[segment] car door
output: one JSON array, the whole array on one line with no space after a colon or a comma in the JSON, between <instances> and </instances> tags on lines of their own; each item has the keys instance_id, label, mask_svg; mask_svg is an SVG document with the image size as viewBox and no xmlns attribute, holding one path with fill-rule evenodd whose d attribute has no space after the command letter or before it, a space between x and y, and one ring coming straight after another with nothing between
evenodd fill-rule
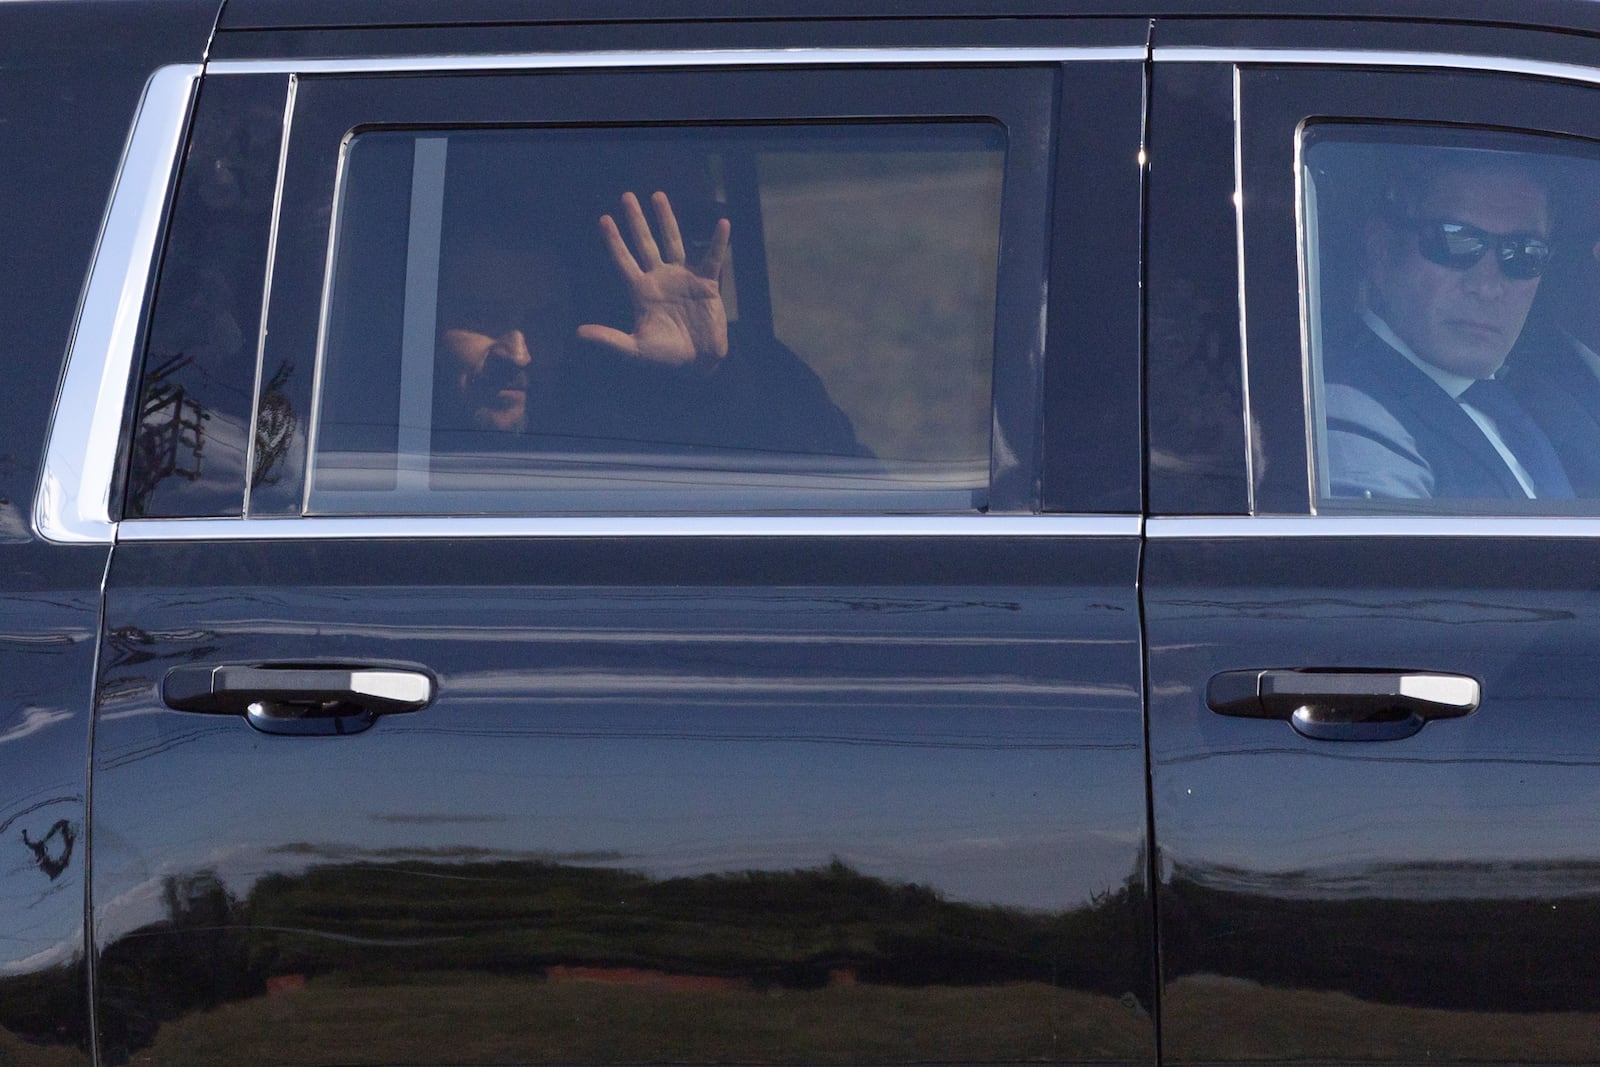
<instances>
[{"instance_id":1,"label":"car door","mask_svg":"<svg viewBox=\"0 0 1600 1067\"><path fill-rule=\"evenodd\" d=\"M203 82L148 332L106 605L96 713L93 914L99 1042L106 1062L673 1062L1155 1061L1138 609L1137 237L1143 26L1028 53L748 49L725 56L617 53L394 56L390 37L356 60L230 57L225 34ZM568 325L543 363L532 326L502 331L464 309L509 275L559 303L571 322L628 332L627 278L661 264L699 268L729 318L727 347L674 374L581 345ZM1047 469L1094 471L1045 486L1040 436L1089 405L1117 428ZM1082 261L1051 248L1049 216L1064 204L1124 278L1076 289ZM461 404L479 378L444 359L454 331L521 359L477 406ZM542 243L510 267L476 268L535 231ZM622 220L610 244L595 218Z\"/></svg>"},{"instance_id":2,"label":"car door","mask_svg":"<svg viewBox=\"0 0 1600 1067\"><path fill-rule=\"evenodd\" d=\"M1283 30L1263 49L1223 49L1214 29L1175 22L1156 32L1151 131L1151 511L1144 581L1165 1060L1169 1062L1590 1062L1600 1041L1595 769L1600 750L1592 693L1597 645L1593 490L1582 483L1585 453L1566 455L1577 500L1451 489L1440 460L1428 468L1429 495L1400 493L1379 481L1343 494L1351 379L1338 367L1366 351L1385 374L1422 375L1433 351L1414 322L1481 283L1478 335L1494 334L1502 378L1514 382L1569 346L1590 302L1596 81L1593 49L1507 31L1491 39L1434 27L1421 51L1409 30L1342 27L1330 43ZM1470 275L1482 249L1451 260L1427 235L1474 212L1440 193L1442 177L1472 172L1480 189L1517 181L1527 222L1477 226L1554 245L1542 275L1518 262ZM1409 446L1424 449L1425 426L1399 415ZM1523 303L1506 319L1493 318L1513 290ZM1418 296L1423 275L1452 288ZM1357 419L1367 445L1382 433Z\"/></svg>"}]
</instances>

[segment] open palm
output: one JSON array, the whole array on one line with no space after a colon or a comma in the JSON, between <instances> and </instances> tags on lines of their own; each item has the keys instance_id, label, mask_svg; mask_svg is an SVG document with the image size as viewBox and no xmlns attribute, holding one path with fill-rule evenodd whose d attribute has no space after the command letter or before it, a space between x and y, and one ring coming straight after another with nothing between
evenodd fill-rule
<instances>
[{"instance_id":1,"label":"open palm","mask_svg":"<svg viewBox=\"0 0 1600 1067\"><path fill-rule=\"evenodd\" d=\"M720 273L728 250L731 227L726 219L719 220L713 231L710 247L701 263L688 265L680 229L667 196L659 191L650 198L662 240L659 246L636 196L630 192L622 196L622 216L632 238L632 249L611 215L601 216L599 226L614 262L628 287L635 315L632 333L593 323L578 327L578 336L631 356L674 366L724 358L728 351L727 316L720 289Z\"/></svg>"}]
</instances>

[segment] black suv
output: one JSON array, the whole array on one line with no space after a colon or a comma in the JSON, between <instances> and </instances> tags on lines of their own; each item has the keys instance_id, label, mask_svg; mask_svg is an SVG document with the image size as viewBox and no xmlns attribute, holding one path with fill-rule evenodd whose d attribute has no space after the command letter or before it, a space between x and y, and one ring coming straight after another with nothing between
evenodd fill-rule
<instances>
[{"instance_id":1,"label":"black suv","mask_svg":"<svg viewBox=\"0 0 1600 1067\"><path fill-rule=\"evenodd\" d=\"M1600 5L1579 0L1166 3L1058 0L773 3L104 0L0 4L0 338L8 349L0 455L0 1063L585 1063L1584 1063L1600 1061L1600 227Z\"/></svg>"}]
</instances>

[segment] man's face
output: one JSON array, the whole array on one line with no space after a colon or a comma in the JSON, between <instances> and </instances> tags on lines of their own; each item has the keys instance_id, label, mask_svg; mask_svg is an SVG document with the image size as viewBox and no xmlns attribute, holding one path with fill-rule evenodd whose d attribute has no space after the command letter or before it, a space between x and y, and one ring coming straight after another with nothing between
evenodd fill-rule
<instances>
[{"instance_id":1,"label":"man's face","mask_svg":"<svg viewBox=\"0 0 1600 1067\"><path fill-rule=\"evenodd\" d=\"M478 246L457 257L440 311L442 379L447 379L463 421L475 428L518 433L526 428L528 391L546 379L560 353L569 313L565 277L552 260L540 254Z\"/></svg>"},{"instance_id":2,"label":"man's face","mask_svg":"<svg viewBox=\"0 0 1600 1067\"><path fill-rule=\"evenodd\" d=\"M1445 370L1475 379L1489 378L1500 367L1520 333L1539 284L1538 278L1518 279L1506 277L1492 249L1464 271L1432 262L1420 254L1416 232L1398 232L1387 222L1369 246L1369 279L1374 287L1375 306L1398 336L1421 358ZM1532 234L1547 237L1549 225L1546 193L1528 177L1514 171L1444 171L1434 181L1416 210L1416 218L1463 223L1497 235Z\"/></svg>"}]
</instances>

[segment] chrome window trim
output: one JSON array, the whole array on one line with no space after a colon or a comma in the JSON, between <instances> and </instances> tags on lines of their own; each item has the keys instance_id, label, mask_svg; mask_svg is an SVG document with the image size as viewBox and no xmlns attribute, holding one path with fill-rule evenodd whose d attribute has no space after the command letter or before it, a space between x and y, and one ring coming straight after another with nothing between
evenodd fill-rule
<instances>
[{"instance_id":1,"label":"chrome window trim","mask_svg":"<svg viewBox=\"0 0 1600 1067\"><path fill-rule=\"evenodd\" d=\"M1301 355L1301 393L1305 418L1306 462L1311 512L1316 513L1318 486L1326 483L1321 474L1326 457L1324 443L1321 391L1312 387L1313 380L1321 382L1322 333L1320 251L1318 244L1319 267L1315 272L1308 270L1313 250L1310 243L1312 230L1308 223L1308 196L1304 158L1304 136L1308 122L1302 121L1296 126L1293 153L1296 262L1299 302L1299 331ZM1315 286L1317 301L1314 309L1312 299Z\"/></svg>"},{"instance_id":2,"label":"chrome window trim","mask_svg":"<svg viewBox=\"0 0 1600 1067\"><path fill-rule=\"evenodd\" d=\"M338 252L338 243L343 203L346 192L348 151L356 133L346 132L339 146L335 174L335 184L329 216L322 284L318 307L317 329L312 369L312 392L309 412L306 421L304 454L301 458L301 467L304 473L301 489L300 506L302 514L309 510L312 487L314 481L322 400L333 281Z\"/></svg>"},{"instance_id":3,"label":"chrome window trim","mask_svg":"<svg viewBox=\"0 0 1600 1067\"><path fill-rule=\"evenodd\" d=\"M1159 47L1152 49L1151 58L1156 62L1261 63L1303 65L1407 67L1429 69L1466 69L1525 75L1600 85L1600 69L1578 65L1484 54L1344 49L1292 49L1181 46Z\"/></svg>"},{"instance_id":4,"label":"chrome window trim","mask_svg":"<svg viewBox=\"0 0 1600 1067\"><path fill-rule=\"evenodd\" d=\"M827 65L989 63L1033 63L1101 61L1145 61L1147 50L1141 46L1078 47L830 48L696 50L645 52L596 52L407 56L359 58L217 60L208 65L207 74L251 73L344 74L415 72L552 70L618 68Z\"/></svg>"},{"instance_id":5,"label":"chrome window trim","mask_svg":"<svg viewBox=\"0 0 1600 1067\"><path fill-rule=\"evenodd\" d=\"M232 519L139 519L122 521L117 536L119 541L175 541L347 539L623 538L700 537L770 538L775 537L899 537L1139 537L1144 522L1138 515L754 516L716 516L402 517L331 517Z\"/></svg>"},{"instance_id":6,"label":"chrome window trim","mask_svg":"<svg viewBox=\"0 0 1600 1067\"><path fill-rule=\"evenodd\" d=\"M115 534L110 497L144 300L161 231L161 223L201 66L185 64L161 67L149 77L132 122L86 282L52 419L33 514L34 530L43 540L60 543L111 543Z\"/></svg>"},{"instance_id":7,"label":"chrome window trim","mask_svg":"<svg viewBox=\"0 0 1600 1067\"><path fill-rule=\"evenodd\" d=\"M1170 539L1311 538L1379 537L1592 539L1600 537L1600 517L1571 516L1359 515L1322 515L1151 517L1144 522L1145 537L1151 540Z\"/></svg>"},{"instance_id":8,"label":"chrome window trim","mask_svg":"<svg viewBox=\"0 0 1600 1067\"><path fill-rule=\"evenodd\" d=\"M1242 143L1242 90L1240 69L1235 65L1232 80L1233 159L1235 174L1233 194L1236 237L1236 261L1238 265L1237 296L1240 318L1241 397L1244 426L1247 509L1253 514L1256 509L1255 488L1256 482L1255 457L1256 445L1251 404L1249 363L1248 324L1244 265L1245 259L1245 236Z\"/></svg>"}]
</instances>

